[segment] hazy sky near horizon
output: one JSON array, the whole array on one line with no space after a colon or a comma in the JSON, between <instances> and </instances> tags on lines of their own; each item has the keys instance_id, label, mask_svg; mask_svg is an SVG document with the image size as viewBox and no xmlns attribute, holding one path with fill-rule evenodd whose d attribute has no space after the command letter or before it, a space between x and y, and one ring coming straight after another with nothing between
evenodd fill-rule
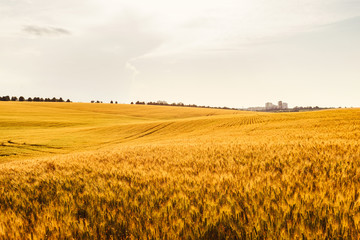
<instances>
[{"instance_id":1,"label":"hazy sky near horizon","mask_svg":"<svg viewBox=\"0 0 360 240\"><path fill-rule=\"evenodd\" d=\"M76 0L0 0L0 95L56 97L70 98L74 101L111 100L127 103L138 100L147 101L165 100L171 102L195 103L201 105L239 107L262 106L267 102L286 101L291 106L360 106L360 0L354 0L187 0L178 1L154 0Z\"/></svg>"}]
</instances>

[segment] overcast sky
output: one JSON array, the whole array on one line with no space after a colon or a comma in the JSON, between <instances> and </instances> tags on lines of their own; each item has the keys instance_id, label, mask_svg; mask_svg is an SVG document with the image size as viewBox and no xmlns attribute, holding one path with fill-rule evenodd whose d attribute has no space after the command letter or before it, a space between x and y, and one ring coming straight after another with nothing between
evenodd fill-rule
<instances>
[{"instance_id":1,"label":"overcast sky","mask_svg":"<svg viewBox=\"0 0 360 240\"><path fill-rule=\"evenodd\" d=\"M201 105L239 107L262 106L267 102L286 101L291 106L360 106L360 0L190 0L175 1L167 0L75 0L0 0L0 95L54 97L69 98L74 101L111 100L127 103L138 100L149 101L165 100L169 102L195 103Z\"/></svg>"}]
</instances>

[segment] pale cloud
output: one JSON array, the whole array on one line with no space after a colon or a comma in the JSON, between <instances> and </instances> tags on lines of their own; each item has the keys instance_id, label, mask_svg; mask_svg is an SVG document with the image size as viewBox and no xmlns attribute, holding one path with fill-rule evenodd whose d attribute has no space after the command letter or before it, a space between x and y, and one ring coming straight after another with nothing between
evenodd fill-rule
<instances>
[{"instance_id":1,"label":"pale cloud","mask_svg":"<svg viewBox=\"0 0 360 240\"><path fill-rule=\"evenodd\" d=\"M343 1L337 0L304 0L300 1L276 0L250 0L196 1L185 1L177 2L157 0L150 5L138 0L127 2L127 7L134 9L149 17L154 27L165 36L167 36L167 40L158 48L145 56L157 56L179 54L189 54L197 51L201 54L208 49L232 49L259 43L270 42L283 36L287 37L293 34L310 31L318 26L347 19L358 15L360 8L360 3L348 0ZM110 1L109 5L114 9L115 3ZM340 7L345 5L353 8Z\"/></svg>"},{"instance_id":2,"label":"pale cloud","mask_svg":"<svg viewBox=\"0 0 360 240\"><path fill-rule=\"evenodd\" d=\"M23 27L23 31L31 35L40 36L54 36L69 35L72 33L68 30L63 28L57 27L48 26L46 27L30 25L27 25Z\"/></svg>"},{"instance_id":3,"label":"pale cloud","mask_svg":"<svg viewBox=\"0 0 360 240\"><path fill-rule=\"evenodd\" d=\"M140 73L135 66L130 63L131 62L126 62L125 67L127 69L131 72L133 80L139 73Z\"/></svg>"},{"instance_id":4,"label":"pale cloud","mask_svg":"<svg viewBox=\"0 0 360 240\"><path fill-rule=\"evenodd\" d=\"M355 42L359 39L356 27L344 32L345 26L358 26L358 21L337 26L332 24L356 17L360 11L360 2L351 0L303 0L299 1L279 0L187 0L179 1L157 0L150 1L140 0L60 0L14 0L0 3L0 85L4 95L20 91L13 86L25 85L21 89L30 95L35 92L39 95L43 92L68 92L71 99L86 101L96 98L105 100L109 98L125 102L144 99L153 101L159 99L177 102L237 106L256 104L275 99L283 93L292 91L288 86L314 83L318 90L323 82L320 78L332 78L332 89L338 89L335 76L347 75L350 97L355 85L350 82L358 76L355 66L359 58ZM348 54L346 67L336 68L334 59L338 59ZM294 102L303 97L293 91L288 97ZM308 62L307 57L314 66L302 67ZM327 45L332 45L322 51L316 51ZM240 95L238 89L247 89ZM331 30L321 30L327 25ZM316 97L310 97L311 101L316 102ZM337 41L330 42L328 36Z\"/></svg>"}]
</instances>

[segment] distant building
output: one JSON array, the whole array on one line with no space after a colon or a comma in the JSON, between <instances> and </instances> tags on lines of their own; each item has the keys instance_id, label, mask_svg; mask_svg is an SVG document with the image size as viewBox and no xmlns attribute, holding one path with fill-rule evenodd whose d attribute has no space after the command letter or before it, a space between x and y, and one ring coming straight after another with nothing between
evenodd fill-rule
<instances>
[{"instance_id":1,"label":"distant building","mask_svg":"<svg viewBox=\"0 0 360 240\"><path fill-rule=\"evenodd\" d=\"M270 109L270 108L272 104L273 103L268 102L265 104L265 108L266 110Z\"/></svg>"},{"instance_id":2,"label":"distant building","mask_svg":"<svg viewBox=\"0 0 360 240\"><path fill-rule=\"evenodd\" d=\"M265 105L265 110L277 110L288 109L288 104L284 102L280 101L278 101L278 105L275 105L270 102L267 102Z\"/></svg>"},{"instance_id":3,"label":"distant building","mask_svg":"<svg viewBox=\"0 0 360 240\"><path fill-rule=\"evenodd\" d=\"M277 108L278 107L270 102L267 102L265 105L265 109L268 110L273 110Z\"/></svg>"}]
</instances>

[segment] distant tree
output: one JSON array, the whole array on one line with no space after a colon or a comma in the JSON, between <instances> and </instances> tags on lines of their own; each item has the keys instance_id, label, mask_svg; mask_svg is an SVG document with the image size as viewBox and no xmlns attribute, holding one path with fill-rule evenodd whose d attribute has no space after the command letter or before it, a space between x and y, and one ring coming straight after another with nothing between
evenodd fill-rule
<instances>
[{"instance_id":1,"label":"distant tree","mask_svg":"<svg viewBox=\"0 0 360 240\"><path fill-rule=\"evenodd\" d=\"M66 102L69 102L67 103L71 102L70 99L67 99Z\"/></svg>"},{"instance_id":2,"label":"distant tree","mask_svg":"<svg viewBox=\"0 0 360 240\"><path fill-rule=\"evenodd\" d=\"M17 101L18 100L17 97L13 96L11 99L11 101Z\"/></svg>"},{"instance_id":3,"label":"distant tree","mask_svg":"<svg viewBox=\"0 0 360 240\"><path fill-rule=\"evenodd\" d=\"M110 104L113 104L113 101L111 99Z\"/></svg>"},{"instance_id":4,"label":"distant tree","mask_svg":"<svg viewBox=\"0 0 360 240\"><path fill-rule=\"evenodd\" d=\"M57 102L57 100L54 96L51 100L51 102Z\"/></svg>"},{"instance_id":5,"label":"distant tree","mask_svg":"<svg viewBox=\"0 0 360 240\"><path fill-rule=\"evenodd\" d=\"M61 97L56 101L60 102L64 102L64 101Z\"/></svg>"},{"instance_id":6,"label":"distant tree","mask_svg":"<svg viewBox=\"0 0 360 240\"><path fill-rule=\"evenodd\" d=\"M118 104L117 100L116 102L115 100L115 104Z\"/></svg>"},{"instance_id":7,"label":"distant tree","mask_svg":"<svg viewBox=\"0 0 360 240\"><path fill-rule=\"evenodd\" d=\"M91 103L95 103L94 99L93 101L92 99Z\"/></svg>"},{"instance_id":8,"label":"distant tree","mask_svg":"<svg viewBox=\"0 0 360 240\"><path fill-rule=\"evenodd\" d=\"M29 102L33 101L32 100L32 98L30 97L26 100Z\"/></svg>"},{"instance_id":9,"label":"distant tree","mask_svg":"<svg viewBox=\"0 0 360 240\"><path fill-rule=\"evenodd\" d=\"M99 99L98 101L97 99L96 103L100 103Z\"/></svg>"},{"instance_id":10,"label":"distant tree","mask_svg":"<svg viewBox=\"0 0 360 240\"><path fill-rule=\"evenodd\" d=\"M25 98L22 96L20 96L19 99L19 101L25 101Z\"/></svg>"},{"instance_id":11,"label":"distant tree","mask_svg":"<svg viewBox=\"0 0 360 240\"><path fill-rule=\"evenodd\" d=\"M11 101L10 96L3 96L2 98L1 96L1 101L10 101L10 99Z\"/></svg>"},{"instance_id":12,"label":"distant tree","mask_svg":"<svg viewBox=\"0 0 360 240\"><path fill-rule=\"evenodd\" d=\"M134 104L132 101L131 104Z\"/></svg>"}]
</instances>

